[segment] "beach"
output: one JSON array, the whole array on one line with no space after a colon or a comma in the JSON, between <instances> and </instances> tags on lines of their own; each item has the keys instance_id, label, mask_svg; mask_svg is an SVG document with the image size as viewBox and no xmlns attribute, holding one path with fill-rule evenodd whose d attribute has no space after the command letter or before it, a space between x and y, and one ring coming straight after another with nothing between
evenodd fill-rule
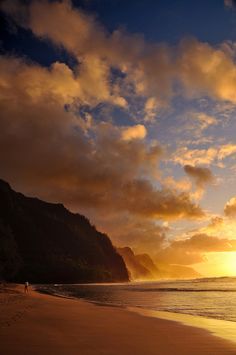
<instances>
[{"instance_id":1,"label":"beach","mask_svg":"<svg viewBox=\"0 0 236 355\"><path fill-rule=\"evenodd\" d=\"M236 344L217 337L202 329L184 325L178 322L144 316L118 307L99 306L82 300L77 300L42 294L30 289L29 294L24 294L22 285L3 287L0 294L0 354L9 355L20 354L69 354L91 355L146 354L174 354L178 355L201 354L236 354Z\"/></svg>"}]
</instances>

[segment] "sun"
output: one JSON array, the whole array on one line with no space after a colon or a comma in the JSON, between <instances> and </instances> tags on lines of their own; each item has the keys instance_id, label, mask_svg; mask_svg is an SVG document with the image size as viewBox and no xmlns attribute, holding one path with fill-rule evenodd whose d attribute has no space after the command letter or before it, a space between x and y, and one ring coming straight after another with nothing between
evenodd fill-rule
<instances>
[{"instance_id":1,"label":"sun","mask_svg":"<svg viewBox=\"0 0 236 355\"><path fill-rule=\"evenodd\" d=\"M198 264L196 264L194 268L200 273L204 276L236 276L236 252L211 252L206 254L206 261L202 263Z\"/></svg>"},{"instance_id":2,"label":"sun","mask_svg":"<svg viewBox=\"0 0 236 355\"><path fill-rule=\"evenodd\" d=\"M225 252L223 253L217 253L219 254L223 254L221 258L222 262L222 267L221 265L222 270L226 272L226 277L227 275L232 276L236 276L236 252Z\"/></svg>"}]
</instances>

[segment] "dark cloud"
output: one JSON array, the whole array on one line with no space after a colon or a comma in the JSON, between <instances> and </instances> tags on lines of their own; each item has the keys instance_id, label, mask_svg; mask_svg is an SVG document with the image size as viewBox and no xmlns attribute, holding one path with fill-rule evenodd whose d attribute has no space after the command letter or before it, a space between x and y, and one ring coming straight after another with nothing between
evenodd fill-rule
<instances>
[{"instance_id":1,"label":"dark cloud","mask_svg":"<svg viewBox=\"0 0 236 355\"><path fill-rule=\"evenodd\" d=\"M231 8L235 8L236 6L236 0L224 0L225 7L226 6Z\"/></svg>"},{"instance_id":2,"label":"dark cloud","mask_svg":"<svg viewBox=\"0 0 236 355\"><path fill-rule=\"evenodd\" d=\"M214 181L214 177L212 173L209 168L198 167L198 166L185 165L184 168L184 170L188 176L192 178L196 184L197 187L199 188L203 188L208 184L213 182Z\"/></svg>"}]
</instances>

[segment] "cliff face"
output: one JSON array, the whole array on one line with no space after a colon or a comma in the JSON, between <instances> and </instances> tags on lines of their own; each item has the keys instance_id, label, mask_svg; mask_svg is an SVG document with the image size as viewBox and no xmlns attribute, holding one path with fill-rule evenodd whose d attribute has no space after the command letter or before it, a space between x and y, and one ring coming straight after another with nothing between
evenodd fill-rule
<instances>
[{"instance_id":1,"label":"cliff face","mask_svg":"<svg viewBox=\"0 0 236 355\"><path fill-rule=\"evenodd\" d=\"M130 277L133 280L153 280L158 278L159 276L159 271L155 264L153 262L149 255L145 254L143 254L135 255L133 251L130 247L122 247L124 248L119 248L117 249L119 253L123 258L126 264L129 271Z\"/></svg>"},{"instance_id":2,"label":"cliff face","mask_svg":"<svg viewBox=\"0 0 236 355\"><path fill-rule=\"evenodd\" d=\"M153 259L147 254L134 254L133 250L129 247L125 247L119 248L117 250L124 260L128 269L131 280L146 280L169 279L186 278L186 279L199 277L202 276L192 268L187 266L181 265L162 264L158 263L158 260L153 261Z\"/></svg>"},{"instance_id":3,"label":"cliff face","mask_svg":"<svg viewBox=\"0 0 236 355\"><path fill-rule=\"evenodd\" d=\"M12 190L6 182L0 179L0 277L7 280L22 281L27 280L34 283L56 283L128 281L128 273L122 257L117 253L110 240L106 235L97 231L84 216L69 212L63 205L48 203L35 198L29 198Z\"/></svg>"}]
</instances>

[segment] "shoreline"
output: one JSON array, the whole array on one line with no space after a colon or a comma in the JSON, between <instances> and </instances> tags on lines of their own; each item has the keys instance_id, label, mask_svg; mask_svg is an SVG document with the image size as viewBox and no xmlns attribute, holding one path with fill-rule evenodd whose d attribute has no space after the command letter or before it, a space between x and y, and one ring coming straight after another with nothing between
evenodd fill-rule
<instances>
[{"instance_id":1,"label":"shoreline","mask_svg":"<svg viewBox=\"0 0 236 355\"><path fill-rule=\"evenodd\" d=\"M149 308L134 306L117 305L108 303L91 300L84 298L75 297L66 295L67 294L63 295L63 293L57 293L53 290L45 288L46 287L41 288L33 285L35 291L40 293L62 298L68 299L81 300L93 304L97 306L109 307L113 307L122 309L139 314L145 317L149 317L159 319L169 320L170 321L177 322L183 325L197 328L206 330L211 334L215 336L234 343L236 344L236 322L210 317L201 316L184 313L168 311L153 310Z\"/></svg>"},{"instance_id":2,"label":"shoreline","mask_svg":"<svg viewBox=\"0 0 236 355\"><path fill-rule=\"evenodd\" d=\"M94 304L80 299L57 297L32 290L28 295L23 293L21 284L0 294L1 298L0 307L1 314L0 331L0 353L7 355L20 354L34 355L32 354L90 355L99 354L103 355L134 354L140 355L145 354L186 355L215 354L236 354L236 343L230 342L212 334L204 329L183 324L176 321L152 317L134 312L128 309Z\"/></svg>"},{"instance_id":3,"label":"shoreline","mask_svg":"<svg viewBox=\"0 0 236 355\"><path fill-rule=\"evenodd\" d=\"M193 315L189 314L165 311L160 311L147 309L139 307L127 307L129 311L137 313L146 317L148 317L160 319L169 320L173 322L177 322L183 325L192 327L202 329L207 331L214 336L218 337L236 344L236 322L235 322L207 317Z\"/></svg>"}]
</instances>

